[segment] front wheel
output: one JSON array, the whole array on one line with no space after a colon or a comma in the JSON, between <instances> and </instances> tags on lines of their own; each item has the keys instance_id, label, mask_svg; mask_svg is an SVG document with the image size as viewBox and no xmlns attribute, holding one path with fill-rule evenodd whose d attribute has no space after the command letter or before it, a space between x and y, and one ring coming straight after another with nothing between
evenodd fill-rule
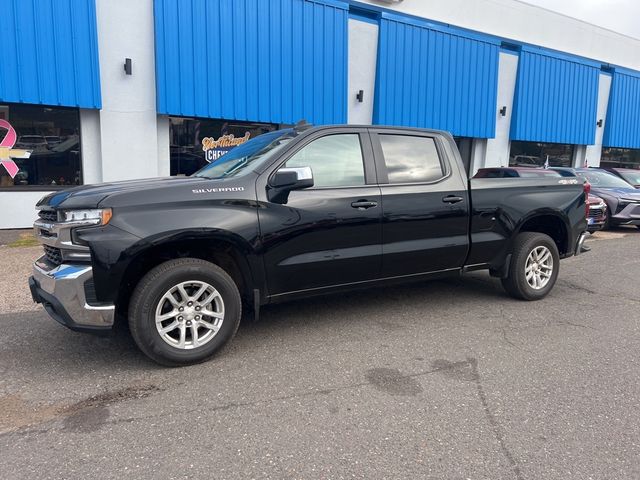
<instances>
[{"instance_id":1,"label":"front wheel","mask_svg":"<svg viewBox=\"0 0 640 480\"><path fill-rule=\"evenodd\" d=\"M183 258L168 261L156 267L146 274L137 285L131 298L129 310L129 322L131 333L137 345L149 358L165 366L182 366L201 362L209 358L231 340L238 328L241 314L241 298L237 287L233 280L223 269L207 261L193 258Z\"/></svg>"},{"instance_id":2,"label":"front wheel","mask_svg":"<svg viewBox=\"0 0 640 480\"><path fill-rule=\"evenodd\" d=\"M507 293L513 297L524 300L538 300L544 298L552 289L555 284L559 270L559 255L557 245L548 235L536 232L522 232L515 238L513 248L511 261L507 277L502 279L502 284Z\"/></svg>"}]
</instances>

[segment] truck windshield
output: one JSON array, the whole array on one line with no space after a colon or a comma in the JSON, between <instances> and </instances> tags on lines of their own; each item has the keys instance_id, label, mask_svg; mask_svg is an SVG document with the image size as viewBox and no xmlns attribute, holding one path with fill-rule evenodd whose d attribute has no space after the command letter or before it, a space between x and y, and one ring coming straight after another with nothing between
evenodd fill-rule
<instances>
[{"instance_id":1,"label":"truck windshield","mask_svg":"<svg viewBox=\"0 0 640 480\"><path fill-rule=\"evenodd\" d=\"M269 158L296 135L294 129L284 129L262 134L232 149L217 160L197 171L193 176L211 179L217 179L237 176L241 175L254 168Z\"/></svg>"}]
</instances>

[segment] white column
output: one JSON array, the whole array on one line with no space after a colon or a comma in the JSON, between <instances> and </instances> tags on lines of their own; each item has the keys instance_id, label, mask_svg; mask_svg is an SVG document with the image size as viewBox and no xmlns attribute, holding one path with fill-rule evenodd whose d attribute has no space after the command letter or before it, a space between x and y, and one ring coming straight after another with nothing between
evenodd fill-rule
<instances>
[{"instance_id":1,"label":"white column","mask_svg":"<svg viewBox=\"0 0 640 480\"><path fill-rule=\"evenodd\" d=\"M368 22L350 19L348 25L349 30L348 91L347 95L348 103L348 124L371 124L372 122L377 61L378 37L378 25ZM361 103L357 98L357 93L363 89L363 100Z\"/></svg>"},{"instance_id":2,"label":"white column","mask_svg":"<svg viewBox=\"0 0 640 480\"><path fill-rule=\"evenodd\" d=\"M100 113L102 180L109 181L159 176L158 146L158 125L156 112L154 30L153 0L96 0L96 5L102 105ZM126 58L132 58L132 75L126 75L123 66Z\"/></svg>"},{"instance_id":3,"label":"white column","mask_svg":"<svg viewBox=\"0 0 640 480\"><path fill-rule=\"evenodd\" d=\"M598 101L597 112L597 121L602 120L602 126L600 127L596 126L595 143L586 147L586 157L589 166L599 166L600 164L602 148L602 144L605 126L607 111L612 79L611 75L601 73L599 79Z\"/></svg>"},{"instance_id":4,"label":"white column","mask_svg":"<svg viewBox=\"0 0 640 480\"><path fill-rule=\"evenodd\" d=\"M486 156L475 165L474 174L478 168L487 167L509 166L510 132L511 118L513 110L513 104L519 56L508 52L500 52L499 57L498 84L496 109L495 113L496 117L496 130L495 137L487 140L486 147ZM504 117L499 111L504 107L506 108Z\"/></svg>"},{"instance_id":5,"label":"white column","mask_svg":"<svg viewBox=\"0 0 640 480\"><path fill-rule=\"evenodd\" d=\"M165 115L157 115L157 149L158 153L157 157L158 165L158 176L170 176L170 126L169 117Z\"/></svg>"},{"instance_id":6,"label":"white column","mask_svg":"<svg viewBox=\"0 0 640 480\"><path fill-rule=\"evenodd\" d=\"M82 180L84 184L89 184L100 183L102 180L102 164L101 141L100 116L100 110L80 109L80 137L82 157Z\"/></svg>"}]
</instances>

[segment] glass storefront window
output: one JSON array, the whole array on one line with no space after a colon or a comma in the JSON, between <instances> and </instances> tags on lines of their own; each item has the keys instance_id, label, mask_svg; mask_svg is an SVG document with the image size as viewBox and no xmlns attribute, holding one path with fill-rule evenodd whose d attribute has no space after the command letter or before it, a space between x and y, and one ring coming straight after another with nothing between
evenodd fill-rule
<instances>
[{"instance_id":1,"label":"glass storefront window","mask_svg":"<svg viewBox=\"0 0 640 480\"><path fill-rule=\"evenodd\" d=\"M512 141L511 144L509 160L509 166L528 167L543 167L548 159L549 166L556 167L571 167L574 154L574 145L549 143L544 143L517 141Z\"/></svg>"},{"instance_id":2,"label":"glass storefront window","mask_svg":"<svg viewBox=\"0 0 640 480\"><path fill-rule=\"evenodd\" d=\"M0 188L19 188L50 189L62 186L78 185L82 183L79 110L72 108L51 107L39 105L17 104L0 104L0 119L8 122L15 133L15 142L6 142L9 130L0 125L0 142L5 143L2 161L8 156L17 166L19 170L13 179L4 166L0 166Z\"/></svg>"},{"instance_id":3,"label":"glass storefront window","mask_svg":"<svg viewBox=\"0 0 640 480\"><path fill-rule=\"evenodd\" d=\"M235 146L239 145L254 137L277 129L278 125L274 124L194 118L176 117L170 117L170 172L171 176L180 175L191 175L206 165L217 160Z\"/></svg>"},{"instance_id":4,"label":"glass storefront window","mask_svg":"<svg viewBox=\"0 0 640 480\"><path fill-rule=\"evenodd\" d=\"M640 169L640 149L631 149L609 148L603 147L601 156L600 165L604 167L631 168Z\"/></svg>"}]
</instances>

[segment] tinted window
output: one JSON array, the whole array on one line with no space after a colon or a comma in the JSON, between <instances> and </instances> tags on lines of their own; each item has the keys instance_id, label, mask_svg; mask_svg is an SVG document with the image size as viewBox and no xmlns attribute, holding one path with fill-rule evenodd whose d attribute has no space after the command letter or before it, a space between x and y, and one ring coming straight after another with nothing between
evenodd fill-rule
<instances>
[{"instance_id":1,"label":"tinted window","mask_svg":"<svg viewBox=\"0 0 640 480\"><path fill-rule=\"evenodd\" d=\"M286 162L286 167L311 167L313 174L315 187L333 187L365 185L363 158L358 134L337 134L323 137L312 142L304 147Z\"/></svg>"},{"instance_id":2,"label":"tinted window","mask_svg":"<svg viewBox=\"0 0 640 480\"><path fill-rule=\"evenodd\" d=\"M570 167L574 152L574 146L567 144L543 143L520 141L511 141L509 166L536 167L541 167L546 165L557 167Z\"/></svg>"},{"instance_id":3,"label":"tinted window","mask_svg":"<svg viewBox=\"0 0 640 480\"><path fill-rule=\"evenodd\" d=\"M4 121L0 127L0 142L5 149L2 160L12 160L18 168L17 173L0 165L0 187L32 187L41 189L56 186L70 186L82 183L82 162L80 144L80 125L78 109L21 104L1 104L0 109L0 119Z\"/></svg>"},{"instance_id":4,"label":"tinted window","mask_svg":"<svg viewBox=\"0 0 640 480\"><path fill-rule=\"evenodd\" d=\"M524 178L539 177L560 177L561 175L555 171L543 170L538 170L533 169L529 170L520 170L519 175Z\"/></svg>"},{"instance_id":5,"label":"tinted window","mask_svg":"<svg viewBox=\"0 0 640 480\"><path fill-rule=\"evenodd\" d=\"M437 180L443 176L443 172L436 146L433 138L401 135L380 134L379 137L386 164L390 183L406 183L425 182Z\"/></svg>"}]
</instances>

